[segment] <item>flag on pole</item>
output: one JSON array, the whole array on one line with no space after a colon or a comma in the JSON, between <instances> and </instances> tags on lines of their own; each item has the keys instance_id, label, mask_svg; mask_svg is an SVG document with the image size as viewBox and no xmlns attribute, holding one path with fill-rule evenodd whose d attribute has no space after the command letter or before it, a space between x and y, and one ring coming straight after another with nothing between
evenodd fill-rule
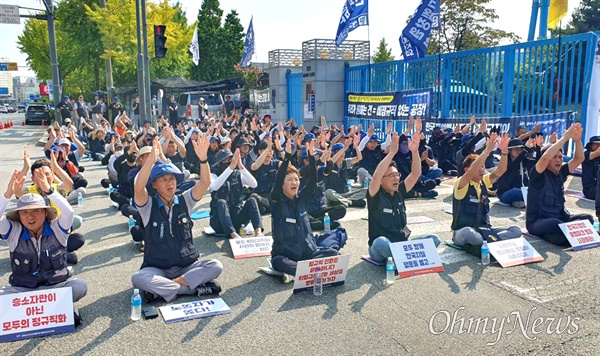
<instances>
[{"instance_id":1,"label":"flag on pole","mask_svg":"<svg viewBox=\"0 0 600 356\"><path fill-rule=\"evenodd\" d=\"M548 28L554 30L558 26L561 19L567 14L568 6L568 0L551 0L550 3L548 16L548 20L547 24Z\"/></svg>"},{"instance_id":2,"label":"flag on pole","mask_svg":"<svg viewBox=\"0 0 600 356\"><path fill-rule=\"evenodd\" d=\"M191 53L193 58L192 59L195 65L199 65L199 53L198 34L198 30L196 25L195 28L193 39L190 45L189 50Z\"/></svg>"},{"instance_id":3,"label":"flag on pole","mask_svg":"<svg viewBox=\"0 0 600 356\"><path fill-rule=\"evenodd\" d=\"M347 37L349 33L360 26L368 26L368 0L346 0L342 12L336 36L336 46L340 46Z\"/></svg>"},{"instance_id":4,"label":"flag on pole","mask_svg":"<svg viewBox=\"0 0 600 356\"><path fill-rule=\"evenodd\" d=\"M432 29L438 29L440 26L440 0L422 0L420 4L407 25L403 30L399 39L401 48L403 53L403 57L406 62L414 59L425 57Z\"/></svg>"},{"instance_id":5,"label":"flag on pole","mask_svg":"<svg viewBox=\"0 0 600 356\"><path fill-rule=\"evenodd\" d=\"M244 48L240 65L242 67L249 67L252 57L255 51L254 31L253 28L253 17L251 20L247 32L244 44Z\"/></svg>"}]
</instances>

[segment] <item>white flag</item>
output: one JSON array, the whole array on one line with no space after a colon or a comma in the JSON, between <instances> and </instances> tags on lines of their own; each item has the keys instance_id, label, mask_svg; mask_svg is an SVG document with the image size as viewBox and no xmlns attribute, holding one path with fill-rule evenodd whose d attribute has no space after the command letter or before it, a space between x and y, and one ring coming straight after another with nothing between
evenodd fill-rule
<instances>
[{"instance_id":1,"label":"white flag","mask_svg":"<svg viewBox=\"0 0 600 356\"><path fill-rule=\"evenodd\" d=\"M197 30L198 32L197 25L194 32L194 34L193 39L190 45L189 50L191 53L193 57L193 61L195 65L198 65L199 61L199 52L198 35Z\"/></svg>"}]
</instances>

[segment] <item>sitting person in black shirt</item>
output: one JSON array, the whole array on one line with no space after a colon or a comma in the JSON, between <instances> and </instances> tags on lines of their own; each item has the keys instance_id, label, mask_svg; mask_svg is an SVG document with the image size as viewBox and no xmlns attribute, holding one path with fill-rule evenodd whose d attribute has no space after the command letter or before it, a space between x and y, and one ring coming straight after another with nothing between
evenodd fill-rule
<instances>
[{"instance_id":1,"label":"sitting person in black shirt","mask_svg":"<svg viewBox=\"0 0 600 356\"><path fill-rule=\"evenodd\" d=\"M584 160L583 146L581 141L582 133L582 128L580 124L573 124L557 142L544 150L541 157L530 173L530 182L528 192L526 214L526 225L528 232L556 245L568 246L569 242L558 225L567 222L586 219L593 223L593 217L588 214L571 215L565 208L564 185L569 173L575 170ZM572 138L575 144L575 150L573 158L567 163L563 163L563 147Z\"/></svg>"}]
</instances>

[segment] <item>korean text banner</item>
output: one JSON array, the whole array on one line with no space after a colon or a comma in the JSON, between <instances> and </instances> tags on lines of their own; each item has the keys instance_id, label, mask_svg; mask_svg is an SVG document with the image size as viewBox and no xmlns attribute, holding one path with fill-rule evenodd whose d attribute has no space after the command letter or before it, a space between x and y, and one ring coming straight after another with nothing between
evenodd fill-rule
<instances>
[{"instance_id":1,"label":"korean text banner","mask_svg":"<svg viewBox=\"0 0 600 356\"><path fill-rule=\"evenodd\" d=\"M430 38L431 30L439 28L440 24L439 20L440 16L440 4L439 0L422 0L420 4L407 25L403 30L399 40L403 55L404 60L407 61L423 57L426 55L428 43Z\"/></svg>"},{"instance_id":2,"label":"korean text banner","mask_svg":"<svg viewBox=\"0 0 600 356\"><path fill-rule=\"evenodd\" d=\"M249 67L252 57L255 51L254 33L253 26L253 19L251 19L247 32L244 44L242 59L240 65L242 67Z\"/></svg>"},{"instance_id":3,"label":"korean text banner","mask_svg":"<svg viewBox=\"0 0 600 356\"><path fill-rule=\"evenodd\" d=\"M361 26L368 26L368 0L346 0L342 12L336 36L336 46L340 46L347 37L350 32Z\"/></svg>"},{"instance_id":4,"label":"korean text banner","mask_svg":"<svg viewBox=\"0 0 600 356\"><path fill-rule=\"evenodd\" d=\"M419 89L406 91L387 93L346 93L347 105L345 111L345 117L353 119L401 120L407 119L411 116L416 118L429 119L431 115L431 106L433 93L432 89Z\"/></svg>"}]
</instances>

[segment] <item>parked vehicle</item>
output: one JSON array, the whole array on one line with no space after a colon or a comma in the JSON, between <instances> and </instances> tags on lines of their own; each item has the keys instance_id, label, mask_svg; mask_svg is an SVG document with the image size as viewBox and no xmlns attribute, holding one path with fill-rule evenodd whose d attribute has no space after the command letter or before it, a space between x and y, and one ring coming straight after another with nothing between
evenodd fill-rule
<instances>
[{"instance_id":1,"label":"parked vehicle","mask_svg":"<svg viewBox=\"0 0 600 356\"><path fill-rule=\"evenodd\" d=\"M191 92L184 92L179 95L178 106L178 112L179 116L185 116L189 118L198 118L198 103L200 98L203 98L208 106L208 111L216 114L222 111L222 106L224 101L220 92L196 91Z\"/></svg>"},{"instance_id":2,"label":"parked vehicle","mask_svg":"<svg viewBox=\"0 0 600 356\"><path fill-rule=\"evenodd\" d=\"M6 105L6 107L9 113L16 113L17 111L17 110L16 106Z\"/></svg>"},{"instance_id":3,"label":"parked vehicle","mask_svg":"<svg viewBox=\"0 0 600 356\"><path fill-rule=\"evenodd\" d=\"M50 110L49 106L45 103L31 103L27 108L25 114L25 121L26 125L36 123L41 124L44 120L46 124L50 124L51 120Z\"/></svg>"},{"instance_id":4,"label":"parked vehicle","mask_svg":"<svg viewBox=\"0 0 600 356\"><path fill-rule=\"evenodd\" d=\"M8 114L9 112L6 106L2 105L0 105L0 113L4 114Z\"/></svg>"},{"instance_id":5,"label":"parked vehicle","mask_svg":"<svg viewBox=\"0 0 600 356\"><path fill-rule=\"evenodd\" d=\"M20 113L25 113L26 111L26 106L24 105L18 105L17 107L17 111Z\"/></svg>"}]
</instances>

